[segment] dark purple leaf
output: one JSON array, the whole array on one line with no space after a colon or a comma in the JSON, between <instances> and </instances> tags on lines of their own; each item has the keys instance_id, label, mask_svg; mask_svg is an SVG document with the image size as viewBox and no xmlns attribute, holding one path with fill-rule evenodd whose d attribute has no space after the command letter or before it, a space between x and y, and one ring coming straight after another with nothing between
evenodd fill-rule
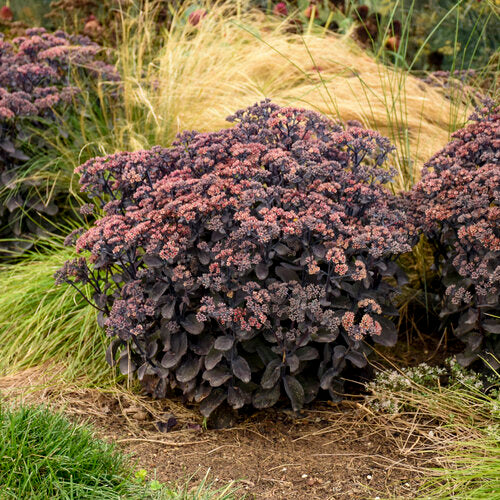
<instances>
[{"instance_id":1,"label":"dark purple leaf","mask_svg":"<svg viewBox=\"0 0 500 500\"><path fill-rule=\"evenodd\" d=\"M51 216L53 216L57 214L59 210L58 206L56 204L52 203L47 203L49 204L42 204L42 206L40 210L39 211Z\"/></svg>"},{"instance_id":2,"label":"dark purple leaf","mask_svg":"<svg viewBox=\"0 0 500 500\"><path fill-rule=\"evenodd\" d=\"M192 357L185 360L177 369L175 373L176 378L179 382L184 383L188 382L193 379L197 376L200 370L202 358L196 357Z\"/></svg>"},{"instance_id":3,"label":"dark purple leaf","mask_svg":"<svg viewBox=\"0 0 500 500\"><path fill-rule=\"evenodd\" d=\"M211 234L211 241L214 242L220 241L226 237L226 234L222 232L218 231L213 231Z\"/></svg>"},{"instance_id":4,"label":"dark purple leaf","mask_svg":"<svg viewBox=\"0 0 500 500\"><path fill-rule=\"evenodd\" d=\"M231 374L227 368L219 367L213 368L215 369L205 371L202 376L203 379L209 382L212 387L219 387L232 377Z\"/></svg>"},{"instance_id":5,"label":"dark purple leaf","mask_svg":"<svg viewBox=\"0 0 500 500\"><path fill-rule=\"evenodd\" d=\"M263 389L270 389L275 386L278 381L280 377L281 371L281 359L277 358L270 361L267 365L261 380L261 385Z\"/></svg>"},{"instance_id":6,"label":"dark purple leaf","mask_svg":"<svg viewBox=\"0 0 500 500\"><path fill-rule=\"evenodd\" d=\"M162 317L168 320L172 319L174 315L175 309L175 302L172 298L172 300L170 300L162 307L161 312Z\"/></svg>"},{"instance_id":7,"label":"dark purple leaf","mask_svg":"<svg viewBox=\"0 0 500 500\"><path fill-rule=\"evenodd\" d=\"M167 382L166 378L161 377L158 382L158 383L155 388L153 394L155 398L160 399L165 397L167 388Z\"/></svg>"},{"instance_id":8,"label":"dark purple leaf","mask_svg":"<svg viewBox=\"0 0 500 500\"><path fill-rule=\"evenodd\" d=\"M467 367L479 358L478 354L470 351L471 350L466 349L465 351L456 355L457 362L463 367Z\"/></svg>"},{"instance_id":9,"label":"dark purple leaf","mask_svg":"<svg viewBox=\"0 0 500 500\"><path fill-rule=\"evenodd\" d=\"M256 350L260 358L266 366L271 360L275 359L279 359L277 355L267 346L263 343L259 343L256 347Z\"/></svg>"},{"instance_id":10,"label":"dark purple leaf","mask_svg":"<svg viewBox=\"0 0 500 500\"><path fill-rule=\"evenodd\" d=\"M305 346L298 349L297 349L296 353L298 357L301 361L308 361L313 360L319 358L319 353L317 349L313 347L309 346Z\"/></svg>"},{"instance_id":11,"label":"dark purple leaf","mask_svg":"<svg viewBox=\"0 0 500 500\"><path fill-rule=\"evenodd\" d=\"M9 140L7 139L3 139L5 140L0 141L0 148L1 148L6 152L12 154L15 152L15 148L13 143Z\"/></svg>"},{"instance_id":12,"label":"dark purple leaf","mask_svg":"<svg viewBox=\"0 0 500 500\"><path fill-rule=\"evenodd\" d=\"M460 339L467 344L468 349L472 352L477 352L480 348L483 341L483 335L478 332L474 331L469 333L464 337Z\"/></svg>"},{"instance_id":13,"label":"dark purple leaf","mask_svg":"<svg viewBox=\"0 0 500 500\"><path fill-rule=\"evenodd\" d=\"M255 393L252 400L253 406L258 409L262 409L270 407L274 405L278 400L280 396L280 385L276 384L273 388L269 389L258 389Z\"/></svg>"},{"instance_id":14,"label":"dark purple leaf","mask_svg":"<svg viewBox=\"0 0 500 500\"><path fill-rule=\"evenodd\" d=\"M116 364L115 361L116 356L119 346L123 344L123 341L120 339L113 339L106 350L105 358L107 363L111 366L113 366Z\"/></svg>"},{"instance_id":15,"label":"dark purple leaf","mask_svg":"<svg viewBox=\"0 0 500 500\"><path fill-rule=\"evenodd\" d=\"M329 368L322 376L320 380L320 387L325 390L329 389L332 383L333 379L339 375L339 371L335 368Z\"/></svg>"},{"instance_id":16,"label":"dark purple leaf","mask_svg":"<svg viewBox=\"0 0 500 500\"><path fill-rule=\"evenodd\" d=\"M156 341L153 341L149 343L146 348L146 356L149 358L151 358L157 353L158 349L158 345Z\"/></svg>"},{"instance_id":17,"label":"dark purple leaf","mask_svg":"<svg viewBox=\"0 0 500 500\"><path fill-rule=\"evenodd\" d=\"M344 358L347 350L345 346L339 345L340 346L335 346L333 354L332 361L334 368L337 368L340 364Z\"/></svg>"},{"instance_id":18,"label":"dark purple leaf","mask_svg":"<svg viewBox=\"0 0 500 500\"><path fill-rule=\"evenodd\" d=\"M304 390L302 386L298 380L292 376L288 375L283 378L284 389L292 404L292 409L295 411L299 411L303 407L304 403Z\"/></svg>"},{"instance_id":19,"label":"dark purple leaf","mask_svg":"<svg viewBox=\"0 0 500 500\"><path fill-rule=\"evenodd\" d=\"M319 245L315 245L312 247L313 253L318 259L322 259L325 257L326 253L326 248L323 246L325 245L317 244Z\"/></svg>"},{"instance_id":20,"label":"dark purple leaf","mask_svg":"<svg viewBox=\"0 0 500 500\"><path fill-rule=\"evenodd\" d=\"M227 335L216 338L214 345L214 348L221 351L226 351L230 350L233 346L234 342L234 337L231 335Z\"/></svg>"},{"instance_id":21,"label":"dark purple leaf","mask_svg":"<svg viewBox=\"0 0 500 500\"><path fill-rule=\"evenodd\" d=\"M209 385L205 384L200 384L202 385L199 385L195 392L195 401L198 402L202 401L205 398L211 393L212 389L213 388Z\"/></svg>"},{"instance_id":22,"label":"dark purple leaf","mask_svg":"<svg viewBox=\"0 0 500 500\"><path fill-rule=\"evenodd\" d=\"M154 268L162 267L165 265L165 261L159 257L155 255L144 254L143 258L143 262L149 267Z\"/></svg>"},{"instance_id":23,"label":"dark purple leaf","mask_svg":"<svg viewBox=\"0 0 500 500\"><path fill-rule=\"evenodd\" d=\"M350 350L346 355L345 358L348 360L358 368L362 368L366 366L367 362L365 356L361 353L354 351Z\"/></svg>"},{"instance_id":24,"label":"dark purple leaf","mask_svg":"<svg viewBox=\"0 0 500 500\"><path fill-rule=\"evenodd\" d=\"M197 320L196 316L193 314L189 314L184 321L181 321L181 324L185 330L194 335L198 335L203 331L204 327L204 323Z\"/></svg>"},{"instance_id":25,"label":"dark purple leaf","mask_svg":"<svg viewBox=\"0 0 500 500\"><path fill-rule=\"evenodd\" d=\"M146 373L148 369L148 363L143 363L137 370L137 377L139 381L143 380L144 376Z\"/></svg>"},{"instance_id":26,"label":"dark purple leaf","mask_svg":"<svg viewBox=\"0 0 500 500\"><path fill-rule=\"evenodd\" d=\"M185 332L178 332L173 334L171 338L171 345L170 350L166 352L161 361L161 365L165 368L171 368L177 365L181 359L183 355L187 352L187 345L188 347L187 338Z\"/></svg>"},{"instance_id":27,"label":"dark purple leaf","mask_svg":"<svg viewBox=\"0 0 500 500\"><path fill-rule=\"evenodd\" d=\"M213 347L214 343L214 339L212 335L204 334L197 337L191 341L190 349L196 354L200 356L204 356L208 354Z\"/></svg>"},{"instance_id":28,"label":"dark purple leaf","mask_svg":"<svg viewBox=\"0 0 500 500\"><path fill-rule=\"evenodd\" d=\"M268 277L269 273L269 268L266 264L262 263L258 263L255 269L256 275L259 280L264 280Z\"/></svg>"},{"instance_id":29,"label":"dark purple leaf","mask_svg":"<svg viewBox=\"0 0 500 500\"><path fill-rule=\"evenodd\" d=\"M122 282L123 280L123 275L120 273L117 273L113 274L111 278L112 278L113 282L118 284Z\"/></svg>"},{"instance_id":30,"label":"dark purple leaf","mask_svg":"<svg viewBox=\"0 0 500 500\"><path fill-rule=\"evenodd\" d=\"M311 379L310 378L306 379L298 378L304 390L304 404L307 404L313 401L316 397L319 390L319 381Z\"/></svg>"},{"instance_id":31,"label":"dark purple leaf","mask_svg":"<svg viewBox=\"0 0 500 500\"><path fill-rule=\"evenodd\" d=\"M103 311L100 311L97 315L97 323L100 328L104 328L106 319Z\"/></svg>"},{"instance_id":32,"label":"dark purple leaf","mask_svg":"<svg viewBox=\"0 0 500 500\"><path fill-rule=\"evenodd\" d=\"M250 382L251 378L251 371L249 366L247 362L244 358L240 356L236 356L232 361L232 369L235 376L241 380L246 383Z\"/></svg>"},{"instance_id":33,"label":"dark purple leaf","mask_svg":"<svg viewBox=\"0 0 500 500\"><path fill-rule=\"evenodd\" d=\"M286 363L289 368L290 368L290 372L293 373L297 371L299 369L300 361L297 355L292 354L286 357Z\"/></svg>"},{"instance_id":34,"label":"dark purple leaf","mask_svg":"<svg viewBox=\"0 0 500 500\"><path fill-rule=\"evenodd\" d=\"M166 420L158 421L155 424L157 428L160 432L166 433L173 429L178 423L177 419L173 416L169 416Z\"/></svg>"},{"instance_id":35,"label":"dark purple leaf","mask_svg":"<svg viewBox=\"0 0 500 500\"><path fill-rule=\"evenodd\" d=\"M216 389L200 403L200 412L204 417L208 418L213 411L223 403L226 399L226 391L220 389Z\"/></svg>"},{"instance_id":36,"label":"dark purple leaf","mask_svg":"<svg viewBox=\"0 0 500 500\"><path fill-rule=\"evenodd\" d=\"M18 149L16 149L12 154L11 152L11 157L21 161L28 161L30 158L25 153Z\"/></svg>"},{"instance_id":37,"label":"dark purple leaf","mask_svg":"<svg viewBox=\"0 0 500 500\"><path fill-rule=\"evenodd\" d=\"M6 202L6 205L10 212L11 211L12 212L22 206L22 201L17 197L9 197Z\"/></svg>"},{"instance_id":38,"label":"dark purple leaf","mask_svg":"<svg viewBox=\"0 0 500 500\"><path fill-rule=\"evenodd\" d=\"M278 266L274 269L276 274L281 280L285 282L289 282L293 281L300 282L300 279L298 275L295 271L286 268L282 266Z\"/></svg>"},{"instance_id":39,"label":"dark purple leaf","mask_svg":"<svg viewBox=\"0 0 500 500\"><path fill-rule=\"evenodd\" d=\"M494 319L487 319L483 321L482 320L481 326L488 332L494 334L500 334L500 320Z\"/></svg>"},{"instance_id":40,"label":"dark purple leaf","mask_svg":"<svg viewBox=\"0 0 500 500\"><path fill-rule=\"evenodd\" d=\"M277 243L273 248L276 252L277 254L281 256L285 256L291 253L291 251L289 247L281 243Z\"/></svg>"},{"instance_id":41,"label":"dark purple leaf","mask_svg":"<svg viewBox=\"0 0 500 500\"><path fill-rule=\"evenodd\" d=\"M213 369L221 360L223 356L223 352L212 348L205 358L204 364L206 369L209 370Z\"/></svg>"},{"instance_id":42,"label":"dark purple leaf","mask_svg":"<svg viewBox=\"0 0 500 500\"><path fill-rule=\"evenodd\" d=\"M201 264L204 265L204 266L209 264L210 260L210 254L207 252L200 252L202 251L198 252L198 258Z\"/></svg>"},{"instance_id":43,"label":"dark purple leaf","mask_svg":"<svg viewBox=\"0 0 500 500\"><path fill-rule=\"evenodd\" d=\"M160 298L165 292L169 287L169 283L162 281L158 281L153 287L151 293L151 298L157 302Z\"/></svg>"},{"instance_id":44,"label":"dark purple leaf","mask_svg":"<svg viewBox=\"0 0 500 500\"><path fill-rule=\"evenodd\" d=\"M119 366L120 372L124 375L129 375L131 374L135 371L136 367L135 363L131 360L127 354L127 353L121 355L121 357L119 361Z\"/></svg>"},{"instance_id":45,"label":"dark purple leaf","mask_svg":"<svg viewBox=\"0 0 500 500\"><path fill-rule=\"evenodd\" d=\"M332 402L338 402L342 401L343 391L343 382L339 380L333 380L328 390Z\"/></svg>"},{"instance_id":46,"label":"dark purple leaf","mask_svg":"<svg viewBox=\"0 0 500 500\"><path fill-rule=\"evenodd\" d=\"M393 322L382 316L377 315L375 318L380 324L382 328L381 334L372 336L372 339L377 343L386 346L391 347L396 344L398 335L397 330Z\"/></svg>"},{"instance_id":47,"label":"dark purple leaf","mask_svg":"<svg viewBox=\"0 0 500 500\"><path fill-rule=\"evenodd\" d=\"M245 398L240 388L230 385L228 388L227 403L234 409L238 409L244 406L245 402Z\"/></svg>"}]
</instances>

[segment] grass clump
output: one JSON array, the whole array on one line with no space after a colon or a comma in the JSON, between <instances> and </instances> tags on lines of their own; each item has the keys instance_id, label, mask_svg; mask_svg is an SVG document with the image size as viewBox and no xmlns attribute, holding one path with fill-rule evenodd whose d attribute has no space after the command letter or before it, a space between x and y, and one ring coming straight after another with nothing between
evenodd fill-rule
<instances>
[{"instance_id":1,"label":"grass clump","mask_svg":"<svg viewBox=\"0 0 500 500\"><path fill-rule=\"evenodd\" d=\"M17 499L78 498L108 499L119 498L140 498L139 495L131 496L138 489L132 480L131 473L127 468L126 458L116 451L114 447L94 438L90 430L84 427L74 425L61 415L52 413L45 408L23 407L13 411L0 406L0 473L1 497Z\"/></svg>"},{"instance_id":2,"label":"grass clump","mask_svg":"<svg viewBox=\"0 0 500 500\"><path fill-rule=\"evenodd\" d=\"M425 475L418 498L497 499L500 490L500 377L498 372L493 370L486 376L461 367L454 359L448 359L445 367L431 367L425 364L403 370L381 371L367 387L372 394L368 399L368 406L378 411L384 411L394 416L388 418L401 418L411 423L413 431L418 426L420 436L412 451L414 457L419 458L425 462Z\"/></svg>"},{"instance_id":3,"label":"grass clump","mask_svg":"<svg viewBox=\"0 0 500 500\"><path fill-rule=\"evenodd\" d=\"M87 303L76 290L68 288L64 289L55 287L53 274L73 253L55 239L45 253L33 255L16 264L0 268L0 328L2 343L0 350L0 375L5 376L25 369L44 364L53 364L63 369L58 375L62 383L84 378L85 384L105 386L114 380L112 372L105 363L104 354L106 347L106 337L96 322L96 310Z\"/></svg>"},{"instance_id":4,"label":"grass clump","mask_svg":"<svg viewBox=\"0 0 500 500\"><path fill-rule=\"evenodd\" d=\"M442 499L446 498L461 499L490 500L500 498L500 437L498 432L476 440L459 442L454 449L445 455L446 463L443 467L434 470L435 477L428 480L423 489L423 498L437 498Z\"/></svg>"},{"instance_id":5,"label":"grass clump","mask_svg":"<svg viewBox=\"0 0 500 500\"><path fill-rule=\"evenodd\" d=\"M48 498L73 499L179 499L227 500L235 498L232 483L223 488L214 490L205 478L198 487L191 489L189 483L172 489L156 480L146 481L147 472L143 470L134 473L126 457L116 447L96 438L90 428L72 423L61 414L54 413L43 407L24 407L10 409L0 405L0 496L2 500L13 499L44 500Z\"/></svg>"}]
</instances>

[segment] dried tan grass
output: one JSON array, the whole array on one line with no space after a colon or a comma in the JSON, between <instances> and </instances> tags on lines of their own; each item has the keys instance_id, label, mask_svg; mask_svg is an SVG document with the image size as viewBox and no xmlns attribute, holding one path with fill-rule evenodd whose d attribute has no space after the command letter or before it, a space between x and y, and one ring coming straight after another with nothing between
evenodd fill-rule
<instances>
[{"instance_id":1,"label":"dried tan grass","mask_svg":"<svg viewBox=\"0 0 500 500\"><path fill-rule=\"evenodd\" d=\"M170 29L162 34L162 44L152 52L154 26L147 14L124 22L124 42L119 49L119 63L124 79L124 107L127 121L115 130L120 149L140 149L152 143L168 144L177 132L186 129L210 131L226 126L225 118L237 110L264 98L270 98L282 105L292 105L315 109L332 117L347 120L356 119L388 136L398 147L398 162L401 172L400 187L408 187L408 169L415 170L448 141L450 131L468 115L465 107L446 98L434 88L411 76L378 63L349 38L319 31L303 36L287 32L288 24L267 18L261 13L244 9L237 14L228 2L210 9L208 14L196 28L185 22L182 10L175 15Z\"/></svg>"}]
</instances>

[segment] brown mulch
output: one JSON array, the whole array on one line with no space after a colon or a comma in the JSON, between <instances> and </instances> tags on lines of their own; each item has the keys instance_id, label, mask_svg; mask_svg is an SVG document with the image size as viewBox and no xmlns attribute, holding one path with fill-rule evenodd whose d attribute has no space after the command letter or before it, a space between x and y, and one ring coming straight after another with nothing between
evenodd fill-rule
<instances>
[{"instance_id":1,"label":"brown mulch","mask_svg":"<svg viewBox=\"0 0 500 500\"><path fill-rule=\"evenodd\" d=\"M400 416L375 414L366 406L355 401L347 401L338 405L319 403L311 406L299 416L283 410L269 410L238 417L232 428L217 430L204 429L199 414L193 409L186 408L177 400L151 401L123 388L107 392L95 389L84 389L57 384L57 371L32 369L13 376L0 378L0 400L22 400L29 403L46 403L63 410L70 418L91 422L101 438L115 443L132 456L135 468L147 470L150 478L182 484L188 479L194 488L208 474L208 481L222 486L234 480L247 498L270 499L317 499L414 498L418 483L431 459L425 430ZM418 449L427 449L427 454L419 456ZM166 432L159 432L158 425L165 431L167 426L173 426Z\"/></svg>"}]
</instances>

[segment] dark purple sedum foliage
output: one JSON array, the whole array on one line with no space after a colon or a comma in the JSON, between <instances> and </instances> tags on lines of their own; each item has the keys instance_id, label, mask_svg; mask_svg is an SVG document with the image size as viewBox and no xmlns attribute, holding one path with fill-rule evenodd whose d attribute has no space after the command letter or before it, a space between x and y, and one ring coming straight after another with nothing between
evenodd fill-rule
<instances>
[{"instance_id":1,"label":"dark purple sedum foliage","mask_svg":"<svg viewBox=\"0 0 500 500\"><path fill-rule=\"evenodd\" d=\"M384 186L392 177L383 166L392 148L388 140L353 123L345 129L314 112L277 106L266 101L230 116L235 127L212 133L187 132L178 137L172 148L118 154L91 160L78 168L83 188L103 206L106 215L78 239L77 251L90 251L90 258L70 261L56 274L57 282L88 283L95 291L93 299L101 310L100 320L112 338L107 360L113 362L121 345L119 365L123 373L134 372L155 397L163 397L168 388L180 388L186 399L201 402L200 410L206 417L224 401L236 409L248 404L260 409L274 405L284 391L295 411L314 399L321 387L336 400L343 389L339 377L347 364L358 369L365 367L369 340L388 346L396 343L396 329L387 316L396 313L390 302L394 289L383 276L404 277L393 260L401 253L410 251L415 238L415 228L398 207L399 201Z\"/></svg>"},{"instance_id":2,"label":"dark purple sedum foliage","mask_svg":"<svg viewBox=\"0 0 500 500\"><path fill-rule=\"evenodd\" d=\"M19 189L19 178L22 174L22 167L29 158L24 145L37 140L36 149L43 148L43 141L33 133L33 128L43 129L58 122L57 115L67 108L78 93L78 89L72 85L73 71L78 70L82 76L98 77L107 80L117 80L118 76L113 67L99 60L98 56L102 48L85 37L68 35L60 30L50 35L43 28L27 29L25 35L8 42L0 37L0 191L2 198L0 205L0 225L8 225L13 233L18 235L21 230L15 213L21 207L26 209L32 207L51 216L57 211L57 206L27 196L26 190Z\"/></svg>"},{"instance_id":3,"label":"dark purple sedum foliage","mask_svg":"<svg viewBox=\"0 0 500 500\"><path fill-rule=\"evenodd\" d=\"M428 161L421 180L410 193L410 201L417 218L418 224L435 248L435 266L444 288L442 295L441 314L453 328L454 333L466 344L466 349L458 358L462 364L468 365L488 351L500 358L500 108L489 102L471 117L474 122L454 133L452 141ZM489 362L498 365L494 358L488 355Z\"/></svg>"}]
</instances>

